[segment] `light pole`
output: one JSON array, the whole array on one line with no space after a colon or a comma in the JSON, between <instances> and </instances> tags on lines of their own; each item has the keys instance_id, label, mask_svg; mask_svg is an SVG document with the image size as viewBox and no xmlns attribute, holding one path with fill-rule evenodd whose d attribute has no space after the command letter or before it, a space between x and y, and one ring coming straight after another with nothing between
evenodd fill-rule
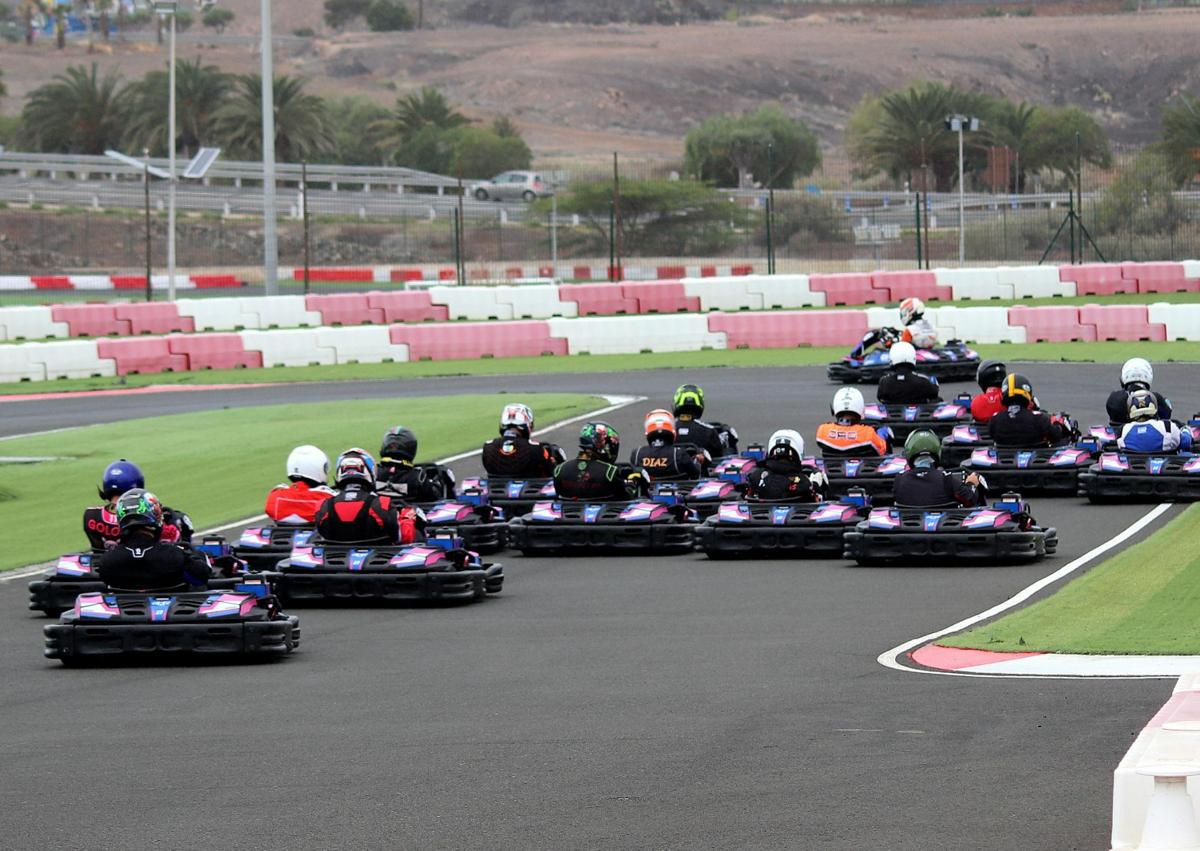
<instances>
[{"instance_id":1,"label":"light pole","mask_svg":"<svg viewBox=\"0 0 1200 851\"><path fill-rule=\"evenodd\" d=\"M167 264L168 268L168 301L174 301L176 297L176 30L177 0L155 0L154 8L159 17L170 17L169 44L169 54L168 155L169 161L168 214Z\"/></svg>"},{"instance_id":2,"label":"light pole","mask_svg":"<svg viewBox=\"0 0 1200 851\"><path fill-rule=\"evenodd\" d=\"M947 129L957 132L958 136L959 232L959 264L965 263L964 180L964 130L977 131L979 127L979 118L956 114L946 118L945 122Z\"/></svg>"},{"instance_id":3,"label":"light pole","mask_svg":"<svg viewBox=\"0 0 1200 851\"><path fill-rule=\"evenodd\" d=\"M277 279L277 268L278 258L276 226L275 167L275 130L274 123L271 0L261 0L262 153L263 165L264 262L264 283L266 295L276 295L278 290Z\"/></svg>"}]
</instances>

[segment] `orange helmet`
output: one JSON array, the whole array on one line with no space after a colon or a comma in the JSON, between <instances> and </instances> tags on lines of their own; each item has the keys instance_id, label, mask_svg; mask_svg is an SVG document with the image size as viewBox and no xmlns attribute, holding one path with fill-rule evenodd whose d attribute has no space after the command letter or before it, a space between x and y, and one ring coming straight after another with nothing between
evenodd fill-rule
<instances>
[{"instance_id":1,"label":"orange helmet","mask_svg":"<svg viewBox=\"0 0 1200 851\"><path fill-rule=\"evenodd\" d=\"M671 412L664 409L656 409L647 414L644 423L645 436L648 442L659 440L669 443L673 443L676 436L676 430L674 417Z\"/></svg>"}]
</instances>

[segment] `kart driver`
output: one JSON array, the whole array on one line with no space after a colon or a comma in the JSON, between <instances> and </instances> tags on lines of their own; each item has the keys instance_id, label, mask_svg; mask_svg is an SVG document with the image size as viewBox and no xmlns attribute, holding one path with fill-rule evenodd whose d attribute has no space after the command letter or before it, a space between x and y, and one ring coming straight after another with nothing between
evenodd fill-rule
<instances>
[{"instance_id":1,"label":"kart driver","mask_svg":"<svg viewBox=\"0 0 1200 851\"><path fill-rule=\"evenodd\" d=\"M190 586L203 588L212 574L212 569L204 554L162 539L164 527L164 509L155 495L141 488L135 488L125 492L116 502L115 509L120 535L118 543L101 556L95 571L108 587L130 590L151 591L169 590Z\"/></svg>"},{"instance_id":2,"label":"kart driver","mask_svg":"<svg viewBox=\"0 0 1200 851\"><path fill-rule=\"evenodd\" d=\"M413 462L418 448L417 438L411 430L403 426L395 426L382 437L377 478L377 488L393 493L410 502L430 502L447 498L454 495L454 474L447 469L428 466L415 466Z\"/></svg>"},{"instance_id":3,"label":"kart driver","mask_svg":"<svg viewBox=\"0 0 1200 851\"><path fill-rule=\"evenodd\" d=\"M708 423L701 420L705 409L704 391L696 384L684 384L676 389L673 399L673 411L676 421L676 443L680 445L690 445L706 452L711 459L716 459L737 453L738 434L734 428L720 423Z\"/></svg>"},{"instance_id":4,"label":"kart driver","mask_svg":"<svg viewBox=\"0 0 1200 851\"><path fill-rule=\"evenodd\" d=\"M292 450L286 461L287 477L290 483L277 485L268 494L264 512L275 522L281 524L313 524L317 509L335 492L327 486L329 464L327 456L318 447L311 445L301 445Z\"/></svg>"},{"instance_id":5,"label":"kart driver","mask_svg":"<svg viewBox=\"0 0 1200 851\"><path fill-rule=\"evenodd\" d=\"M901 341L911 343L914 347L922 349L934 349L938 344L936 328L924 317L925 306L921 299L914 297L910 297L901 301L899 311L903 329L900 337Z\"/></svg>"},{"instance_id":6,"label":"kart driver","mask_svg":"<svg viewBox=\"0 0 1200 851\"><path fill-rule=\"evenodd\" d=\"M1000 361L990 360L981 363L977 369L976 378L982 392L971 399L970 409L975 422L982 424L989 422L993 416L1004 410L1005 406L1002 400L1002 387L1007 371L1006 365Z\"/></svg>"},{"instance_id":7,"label":"kart driver","mask_svg":"<svg viewBox=\"0 0 1200 851\"><path fill-rule=\"evenodd\" d=\"M1006 409L991 418L988 424L989 436L997 446L1026 448L1059 445L1068 440L1074 431L1073 423L1063 414L1049 415L1037 409L1032 386L1026 376L1016 373L1009 373L1004 379L1001 390L1001 400Z\"/></svg>"},{"instance_id":8,"label":"kart driver","mask_svg":"<svg viewBox=\"0 0 1200 851\"><path fill-rule=\"evenodd\" d=\"M941 441L933 431L920 429L910 433L904 444L904 453L911 468L896 478L893 489L894 504L899 507L926 508L973 506L980 505L986 484L978 474L946 471L940 468Z\"/></svg>"},{"instance_id":9,"label":"kart driver","mask_svg":"<svg viewBox=\"0 0 1200 851\"><path fill-rule=\"evenodd\" d=\"M116 512L117 499L128 490L145 488L144 477L137 465L123 458L106 466L98 489L100 497L105 501L103 505L86 508L83 514L83 528L93 551L101 551L115 546L120 537L120 529ZM169 542L174 541L191 542L193 527L189 517L184 513L160 505L163 515L162 539Z\"/></svg>"},{"instance_id":10,"label":"kart driver","mask_svg":"<svg viewBox=\"0 0 1200 851\"><path fill-rule=\"evenodd\" d=\"M644 489L647 479L643 472L621 467L613 463L618 456L620 445L619 434L613 426L603 421L585 423L580 432L578 458L561 463L554 469L553 476L556 492L561 497L569 499L608 500L628 500L636 497Z\"/></svg>"},{"instance_id":11,"label":"kart driver","mask_svg":"<svg viewBox=\"0 0 1200 851\"><path fill-rule=\"evenodd\" d=\"M679 480L698 479L703 477L708 459L705 453L676 444L676 426L672 413L664 409L657 409L647 413L644 423L647 445L636 449L631 456L631 466L643 470L651 480Z\"/></svg>"},{"instance_id":12,"label":"kart driver","mask_svg":"<svg viewBox=\"0 0 1200 851\"><path fill-rule=\"evenodd\" d=\"M1165 421L1171 419L1173 411L1170 400L1159 393L1152 391L1153 369L1150 363L1142 358L1131 358L1123 364L1121 372L1121 389L1112 391L1106 402L1106 409L1111 424L1115 426L1129 422L1128 412L1130 394L1139 390L1146 390L1154 393L1158 405L1157 418Z\"/></svg>"},{"instance_id":13,"label":"kart driver","mask_svg":"<svg viewBox=\"0 0 1200 851\"><path fill-rule=\"evenodd\" d=\"M482 462L485 470L489 475L503 478L547 478L552 475L556 466L566 460L562 450L556 445L542 443L531 438L534 427L534 413L527 405L517 403L504 406L500 417L499 438L494 438L484 444L482 451Z\"/></svg>"},{"instance_id":14,"label":"kart driver","mask_svg":"<svg viewBox=\"0 0 1200 851\"><path fill-rule=\"evenodd\" d=\"M818 468L803 464L804 442L802 436L793 429L782 429L773 433L768 442L766 459L764 465L752 471L747 480L747 496L752 499L768 501L783 501L809 503L822 501L826 492L828 484L825 473Z\"/></svg>"},{"instance_id":15,"label":"kart driver","mask_svg":"<svg viewBox=\"0 0 1200 851\"><path fill-rule=\"evenodd\" d=\"M1117 444L1120 449L1138 453L1162 453L1191 452L1193 445L1191 430L1181 429L1174 421L1160 418L1158 397L1151 390L1136 390L1129 394L1128 422L1123 428Z\"/></svg>"},{"instance_id":16,"label":"kart driver","mask_svg":"<svg viewBox=\"0 0 1200 851\"><path fill-rule=\"evenodd\" d=\"M865 412L865 401L861 391L853 387L842 387L833 398L830 409L835 421L818 426L816 441L823 455L842 457L879 457L891 452L891 431L886 426L878 430L861 422Z\"/></svg>"},{"instance_id":17,"label":"kart driver","mask_svg":"<svg viewBox=\"0 0 1200 851\"><path fill-rule=\"evenodd\" d=\"M876 396L881 404L921 404L941 401L937 380L915 371L916 351L911 343L901 341L893 344L890 350L891 369L880 378Z\"/></svg>"},{"instance_id":18,"label":"kart driver","mask_svg":"<svg viewBox=\"0 0 1200 851\"><path fill-rule=\"evenodd\" d=\"M361 450L349 450L338 457L335 473L335 483L338 493L327 499L317 511L315 521L318 534L327 541L343 543L411 543L418 540L424 525L424 514L412 506L395 507L390 496L375 494L375 459Z\"/></svg>"}]
</instances>

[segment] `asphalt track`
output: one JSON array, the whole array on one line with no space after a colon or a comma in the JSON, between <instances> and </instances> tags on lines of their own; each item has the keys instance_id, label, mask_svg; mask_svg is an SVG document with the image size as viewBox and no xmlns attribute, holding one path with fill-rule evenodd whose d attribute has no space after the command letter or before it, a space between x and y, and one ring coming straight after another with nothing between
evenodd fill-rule
<instances>
[{"instance_id":1,"label":"asphalt track","mask_svg":"<svg viewBox=\"0 0 1200 851\"><path fill-rule=\"evenodd\" d=\"M479 605L452 609L302 610L303 652L278 665L66 670L39 657L41 620L26 614L23 581L0 586L0 848L84 844L90 848L512 848L1097 849L1107 847L1112 770L1134 735L1170 693L1170 681L973 680L887 671L875 662L877 653L996 603L1116 533L1143 510L1064 499L1036 503L1038 518L1060 529L1059 555L1033 567L860 569L839 561L712 563L699 556L640 559L530 559L503 553L509 580L502 596ZM2 435L211 407L394 396L401 419L405 396L467 392L572 390L647 395L652 400L609 416L633 444L643 412L687 378L704 383L712 418L735 423L746 441L788 424L811 436L834 389L816 367L377 382L3 404ZM1026 366L1045 405L1099 422L1115 366ZM1155 386L1171 392L1195 386L1191 366L1162 366Z\"/></svg>"}]
</instances>

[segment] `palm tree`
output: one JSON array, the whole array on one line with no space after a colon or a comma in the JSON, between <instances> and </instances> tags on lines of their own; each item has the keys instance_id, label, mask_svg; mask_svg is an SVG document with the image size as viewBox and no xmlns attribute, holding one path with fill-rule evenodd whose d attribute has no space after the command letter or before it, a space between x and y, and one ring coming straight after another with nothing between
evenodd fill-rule
<instances>
[{"instance_id":1,"label":"palm tree","mask_svg":"<svg viewBox=\"0 0 1200 851\"><path fill-rule=\"evenodd\" d=\"M389 159L406 146L418 132L429 127L445 130L453 129L469 124L470 120L451 107L445 96L432 87L425 86L420 91L400 98L387 118L373 123L370 129L376 138L376 147Z\"/></svg>"},{"instance_id":2,"label":"palm tree","mask_svg":"<svg viewBox=\"0 0 1200 851\"><path fill-rule=\"evenodd\" d=\"M1191 181L1200 170L1200 100L1186 93L1181 93L1174 102L1164 109L1163 116L1164 139L1163 145L1169 160L1173 177L1178 184L1185 184Z\"/></svg>"},{"instance_id":3,"label":"palm tree","mask_svg":"<svg viewBox=\"0 0 1200 851\"><path fill-rule=\"evenodd\" d=\"M996 144L1008 148L1014 153L1015 192L1023 191L1026 171L1036 171L1039 166L1029 158L1034 125L1038 112L1038 108L1023 101L1017 105L1004 99L995 104L987 118L987 129L989 138Z\"/></svg>"},{"instance_id":4,"label":"palm tree","mask_svg":"<svg viewBox=\"0 0 1200 851\"><path fill-rule=\"evenodd\" d=\"M22 142L37 150L51 152L99 154L119 144L124 124L121 78L117 72L108 72L102 80L98 78L97 66L94 62L89 69L82 66L72 66L49 82L29 93L21 117Z\"/></svg>"},{"instance_id":5,"label":"palm tree","mask_svg":"<svg viewBox=\"0 0 1200 851\"><path fill-rule=\"evenodd\" d=\"M230 77L214 65L202 65L200 59L190 60L176 60L177 146L185 155L190 156L204 143L215 139L215 116L230 90ZM125 138L127 147L137 150L149 148L154 155L165 155L167 151L169 96L169 72L153 70L137 83L129 86L129 118Z\"/></svg>"},{"instance_id":6,"label":"palm tree","mask_svg":"<svg viewBox=\"0 0 1200 851\"><path fill-rule=\"evenodd\" d=\"M304 93L304 79L282 75L274 77L275 151L278 160L288 162L306 161L330 151L333 135L324 101L319 97ZM215 112L215 135L232 155L256 159L262 156L261 88L262 78L257 74L238 75L234 80L231 92L223 105Z\"/></svg>"}]
</instances>

